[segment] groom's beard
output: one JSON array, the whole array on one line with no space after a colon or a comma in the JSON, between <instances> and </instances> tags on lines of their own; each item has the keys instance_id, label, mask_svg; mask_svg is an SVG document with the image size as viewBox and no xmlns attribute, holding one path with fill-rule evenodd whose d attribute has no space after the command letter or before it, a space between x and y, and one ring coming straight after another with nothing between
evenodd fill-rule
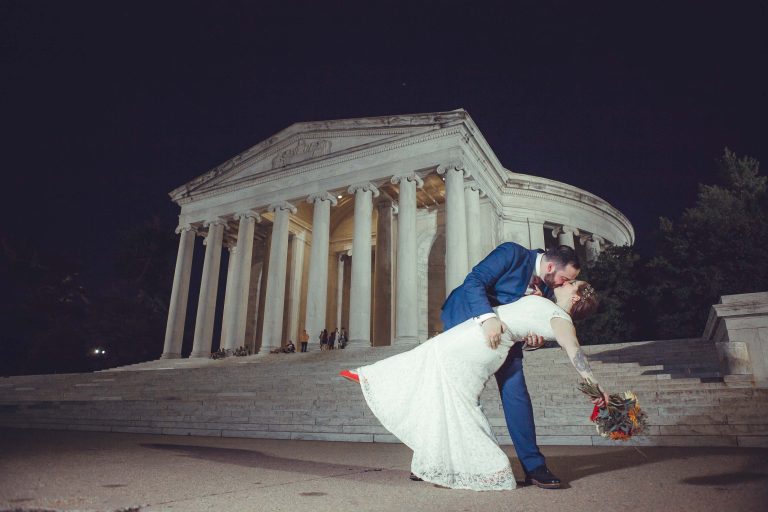
<instances>
[{"instance_id":1,"label":"groom's beard","mask_svg":"<svg viewBox=\"0 0 768 512\"><path fill-rule=\"evenodd\" d=\"M555 283L555 278L556 272L554 272L550 274L546 274L543 278L544 283L552 290L559 286Z\"/></svg>"}]
</instances>

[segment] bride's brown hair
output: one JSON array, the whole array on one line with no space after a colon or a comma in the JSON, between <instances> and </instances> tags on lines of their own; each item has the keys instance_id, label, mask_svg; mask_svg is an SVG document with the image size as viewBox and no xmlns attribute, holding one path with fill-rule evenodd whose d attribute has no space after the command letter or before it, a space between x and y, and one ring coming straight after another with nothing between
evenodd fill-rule
<instances>
[{"instance_id":1,"label":"bride's brown hair","mask_svg":"<svg viewBox=\"0 0 768 512\"><path fill-rule=\"evenodd\" d=\"M599 304L599 299L595 290L589 283L584 282L579 285L577 291L577 295L581 298L571 306L570 316L575 321L582 320L595 313Z\"/></svg>"}]
</instances>

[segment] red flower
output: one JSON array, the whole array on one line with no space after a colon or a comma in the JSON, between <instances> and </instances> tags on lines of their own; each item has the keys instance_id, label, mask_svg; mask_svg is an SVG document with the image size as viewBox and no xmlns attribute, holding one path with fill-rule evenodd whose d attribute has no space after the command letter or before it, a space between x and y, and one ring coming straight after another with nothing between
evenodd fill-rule
<instances>
[{"instance_id":1,"label":"red flower","mask_svg":"<svg viewBox=\"0 0 768 512\"><path fill-rule=\"evenodd\" d=\"M599 412L599 408L596 404L590 417L590 421L594 422L598 416Z\"/></svg>"}]
</instances>

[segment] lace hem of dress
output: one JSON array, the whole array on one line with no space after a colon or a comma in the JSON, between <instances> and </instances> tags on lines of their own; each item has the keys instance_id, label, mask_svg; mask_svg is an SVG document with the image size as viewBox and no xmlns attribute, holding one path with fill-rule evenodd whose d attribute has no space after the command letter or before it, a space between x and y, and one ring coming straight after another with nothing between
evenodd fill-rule
<instances>
[{"instance_id":1,"label":"lace hem of dress","mask_svg":"<svg viewBox=\"0 0 768 512\"><path fill-rule=\"evenodd\" d=\"M360 384L370 409L375 413L379 410L377 406L378 402L375 397L371 390L370 385L367 378L361 373L360 368L358 368L355 370L358 375Z\"/></svg>"},{"instance_id":2,"label":"lace hem of dress","mask_svg":"<svg viewBox=\"0 0 768 512\"><path fill-rule=\"evenodd\" d=\"M516 488L516 482L512 470L508 467L493 473L476 474L452 472L441 467L437 467L421 468L413 467L412 472L424 480L439 485L455 489L464 489L478 491L507 490L511 490Z\"/></svg>"},{"instance_id":3,"label":"lace hem of dress","mask_svg":"<svg viewBox=\"0 0 768 512\"><path fill-rule=\"evenodd\" d=\"M516 488L516 481L510 466L501 470L489 473L465 473L452 471L447 468L440 466L417 467L413 465L412 472L427 482L455 489L463 489L477 491L511 490ZM364 373L357 369L360 380L360 384L365 398L371 410L376 414L380 410L376 394L372 390L369 382Z\"/></svg>"}]
</instances>

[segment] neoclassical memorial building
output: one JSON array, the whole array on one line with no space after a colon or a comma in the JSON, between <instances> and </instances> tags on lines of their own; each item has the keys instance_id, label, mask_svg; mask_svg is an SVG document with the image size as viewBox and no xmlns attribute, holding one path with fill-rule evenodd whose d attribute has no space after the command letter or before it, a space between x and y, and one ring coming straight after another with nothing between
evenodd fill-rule
<instances>
[{"instance_id":1,"label":"neoclassical memorial building","mask_svg":"<svg viewBox=\"0 0 768 512\"><path fill-rule=\"evenodd\" d=\"M441 331L440 306L449 292L461 283L469 270L499 243L510 240L531 248L545 248L559 243L572 246L588 262L608 245L633 244L635 232L627 218L603 199L564 183L510 171L502 165L466 110L448 112L297 123L172 191L169 196L181 208L177 230L180 239L162 358L180 358L191 279L201 279L191 357L208 357L216 339L224 349L247 347L253 352L266 352L307 331L313 344L323 328L347 327L350 348L419 342ZM213 331L219 287L225 287L221 333ZM192 276L192 257L204 257L202 276ZM226 265L226 281L219 282L221 265Z\"/></svg>"}]
</instances>

